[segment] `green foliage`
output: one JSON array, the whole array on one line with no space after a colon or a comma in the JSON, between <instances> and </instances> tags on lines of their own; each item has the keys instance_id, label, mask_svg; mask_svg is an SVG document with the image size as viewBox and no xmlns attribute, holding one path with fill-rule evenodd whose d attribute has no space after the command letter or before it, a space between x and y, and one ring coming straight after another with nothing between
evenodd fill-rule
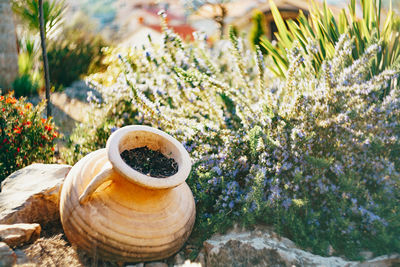
<instances>
[{"instance_id":1,"label":"green foliage","mask_svg":"<svg viewBox=\"0 0 400 267\"><path fill-rule=\"evenodd\" d=\"M72 82L80 79L84 76L96 72L101 71L103 67L102 61L104 57L104 54L102 50L106 45L106 44L102 37L93 33L94 29L91 24L92 22L86 18L83 14L79 14L76 20L71 24L65 27L62 32L56 40L50 40L48 47L48 58L50 69L50 77L57 90L63 87L69 86Z\"/></svg>"},{"instance_id":2,"label":"green foliage","mask_svg":"<svg viewBox=\"0 0 400 267\"><path fill-rule=\"evenodd\" d=\"M267 50L262 46L260 46L261 38L263 36L265 36L266 32L266 25L265 16L261 11L257 10L255 10L252 19L252 27L249 38L250 38L250 42L254 47L259 46L263 54L267 54Z\"/></svg>"},{"instance_id":3,"label":"green foliage","mask_svg":"<svg viewBox=\"0 0 400 267\"><path fill-rule=\"evenodd\" d=\"M314 2L308 18L301 12L296 22L291 20L284 22L274 2L270 0L271 11L278 29L276 35L278 42L274 47L271 42L264 37L261 43L274 61L274 65L271 69L277 76L286 77L289 66L289 59L287 51L298 45L302 48L305 53L311 56L311 66L306 66L302 63L302 67L312 67L318 74L325 59L331 59L335 53L334 47L342 34L348 34L350 38L354 38L354 45L352 48L352 59L358 59L372 43L379 41L381 49L377 52L370 70L371 75L377 74L390 67L400 63L400 46L399 34L393 31L393 26L395 19L393 11L390 9L383 24L381 26L381 0L361 0L362 14L361 18L356 17L356 1L352 0L348 6L349 12L342 9L337 19L325 3L321 11Z\"/></svg>"},{"instance_id":4,"label":"green foliage","mask_svg":"<svg viewBox=\"0 0 400 267\"><path fill-rule=\"evenodd\" d=\"M27 96L32 96L37 95L40 85L41 80L39 71L35 63L38 58L37 54L38 50L35 40L28 37L26 37L19 40L20 50L18 57L19 75L13 83L12 86L16 97Z\"/></svg>"},{"instance_id":5,"label":"green foliage","mask_svg":"<svg viewBox=\"0 0 400 267\"><path fill-rule=\"evenodd\" d=\"M35 107L28 103L22 98L18 100L10 93L4 96L0 94L0 182L13 172L34 162L52 162L53 159L55 139L59 136L51 119L42 119L41 115L44 108L44 101Z\"/></svg>"},{"instance_id":6,"label":"green foliage","mask_svg":"<svg viewBox=\"0 0 400 267\"><path fill-rule=\"evenodd\" d=\"M28 25L30 29L38 33L40 28L39 21L39 8L37 0L26 0L28 1L20 0L15 0L17 1L12 1L13 5L12 6L14 12ZM64 1L57 1L43 0L43 14L45 34L49 33L53 29L62 21L63 14L66 8Z\"/></svg>"},{"instance_id":7,"label":"green foliage","mask_svg":"<svg viewBox=\"0 0 400 267\"><path fill-rule=\"evenodd\" d=\"M16 98L17 97L26 96L32 96L37 95L39 87L39 84L28 74L22 74L13 81L12 87L15 93Z\"/></svg>"}]
</instances>

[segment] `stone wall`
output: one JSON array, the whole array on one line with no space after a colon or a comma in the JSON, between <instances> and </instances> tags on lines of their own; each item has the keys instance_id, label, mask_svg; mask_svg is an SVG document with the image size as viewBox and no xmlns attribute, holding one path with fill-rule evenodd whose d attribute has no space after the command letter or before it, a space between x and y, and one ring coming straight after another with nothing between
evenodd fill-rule
<instances>
[{"instance_id":1,"label":"stone wall","mask_svg":"<svg viewBox=\"0 0 400 267\"><path fill-rule=\"evenodd\" d=\"M7 0L0 0L0 88L4 90L10 89L12 83L18 75L18 65L17 44L16 39L15 26L13 18L13 14L11 8L11 1Z\"/></svg>"}]
</instances>

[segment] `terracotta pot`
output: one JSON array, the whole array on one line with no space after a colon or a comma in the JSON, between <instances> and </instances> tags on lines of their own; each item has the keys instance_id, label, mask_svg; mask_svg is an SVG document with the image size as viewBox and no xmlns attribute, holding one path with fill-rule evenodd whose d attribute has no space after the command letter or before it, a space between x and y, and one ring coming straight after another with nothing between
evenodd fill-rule
<instances>
[{"instance_id":1,"label":"terracotta pot","mask_svg":"<svg viewBox=\"0 0 400 267\"><path fill-rule=\"evenodd\" d=\"M105 259L130 262L157 260L171 256L179 250L190 235L195 219L195 205L193 196L185 181L191 169L190 157L184 147L176 140L162 131L146 126L127 126L116 131L109 137L106 148L90 153L78 162L70 171L63 185L60 200L60 215L65 234L71 243L88 252ZM139 173L126 164L119 154L125 150L144 146L154 150L159 150L168 157L172 157L178 164L178 173L166 178L155 178Z\"/></svg>"}]
</instances>

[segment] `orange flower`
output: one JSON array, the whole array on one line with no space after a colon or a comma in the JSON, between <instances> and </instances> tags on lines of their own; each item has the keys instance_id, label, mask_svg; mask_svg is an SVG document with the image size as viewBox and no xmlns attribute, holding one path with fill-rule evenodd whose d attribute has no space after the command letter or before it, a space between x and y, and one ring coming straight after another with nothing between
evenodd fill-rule
<instances>
[{"instance_id":1,"label":"orange flower","mask_svg":"<svg viewBox=\"0 0 400 267\"><path fill-rule=\"evenodd\" d=\"M55 147L52 147L51 150L54 151L55 151Z\"/></svg>"},{"instance_id":2,"label":"orange flower","mask_svg":"<svg viewBox=\"0 0 400 267\"><path fill-rule=\"evenodd\" d=\"M27 108L28 110L32 108L32 104L31 103L27 103L25 106L26 110Z\"/></svg>"},{"instance_id":3,"label":"orange flower","mask_svg":"<svg viewBox=\"0 0 400 267\"><path fill-rule=\"evenodd\" d=\"M9 104L14 104L18 101L13 97L9 97L6 99L6 103Z\"/></svg>"},{"instance_id":4,"label":"orange flower","mask_svg":"<svg viewBox=\"0 0 400 267\"><path fill-rule=\"evenodd\" d=\"M42 118L41 121L43 124L46 122L46 119Z\"/></svg>"},{"instance_id":5,"label":"orange flower","mask_svg":"<svg viewBox=\"0 0 400 267\"><path fill-rule=\"evenodd\" d=\"M4 96L0 96L0 101L3 101L4 100Z\"/></svg>"}]
</instances>

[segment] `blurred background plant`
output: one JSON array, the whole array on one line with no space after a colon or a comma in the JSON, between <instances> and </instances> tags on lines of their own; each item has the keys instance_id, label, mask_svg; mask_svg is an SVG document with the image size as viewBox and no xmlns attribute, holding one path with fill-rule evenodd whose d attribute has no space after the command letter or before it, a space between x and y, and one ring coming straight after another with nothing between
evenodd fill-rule
<instances>
[{"instance_id":1,"label":"blurred background plant","mask_svg":"<svg viewBox=\"0 0 400 267\"><path fill-rule=\"evenodd\" d=\"M48 102L47 107L48 116L51 112L50 103L50 81L48 75L47 53L45 53L46 41L61 25L66 7L64 1L43 1L42 5L38 5L40 1L32 0L25 1L17 0L13 2L12 8L13 10L24 25L28 26L28 31L24 32L25 36L42 34L41 41L43 54L41 59L43 63L43 69L47 71L40 72L46 74L40 76L45 77L46 93L46 98ZM38 84L35 80L37 74L36 70L32 69L33 61L41 58L35 57L29 52L34 52L30 37L25 39L21 39L23 43L19 42L26 48L26 54L20 56L19 63L27 65L19 67L26 71L20 75L13 84L14 88L18 95L22 95L26 94L28 96L32 95L37 89ZM41 29L40 18L40 6L43 10L43 24Z\"/></svg>"},{"instance_id":2,"label":"blurred background plant","mask_svg":"<svg viewBox=\"0 0 400 267\"><path fill-rule=\"evenodd\" d=\"M19 39L19 47L20 49L18 57L19 75L13 83L12 87L14 91L16 97L27 96L29 97L37 95L40 87L43 86L43 79L41 78L38 64L39 46L38 39L31 38L28 34L24 37Z\"/></svg>"},{"instance_id":3,"label":"blurred background plant","mask_svg":"<svg viewBox=\"0 0 400 267\"><path fill-rule=\"evenodd\" d=\"M275 46L265 36L260 43L267 51L269 56L273 59L274 64L271 69L275 74L281 77L287 77L287 73L289 66L289 62L288 51L298 44L305 50L308 46L313 45L312 53L313 57L311 66L316 74L320 73L322 62L326 59L331 59L335 53L335 46L342 34L348 34L350 38L354 38L354 45L352 48L352 59L358 59L372 43L379 42L381 48L377 53L373 61L370 72L373 75L377 74L388 68L400 63L400 36L398 31L395 31L396 20L391 5L387 14L385 22L381 23L381 0L361 0L362 17L356 16L356 0L351 0L348 6L348 12L343 8L338 18L335 18L332 12L327 6L325 1L323 10L320 10L314 2L308 17L301 12L296 21L290 20L284 21L281 16L279 11L273 1L270 1L271 9L278 31L276 34L277 42ZM398 78L390 82L392 86L398 83ZM300 67L306 67L303 63Z\"/></svg>"},{"instance_id":4,"label":"blurred background plant","mask_svg":"<svg viewBox=\"0 0 400 267\"><path fill-rule=\"evenodd\" d=\"M55 141L59 135L52 120L42 118L41 115L45 106L45 102L41 102L38 106L34 106L30 103L26 102L24 98L16 99L12 93L5 95L0 95L0 182L13 172L35 162L53 163L54 159Z\"/></svg>"},{"instance_id":5,"label":"blurred background plant","mask_svg":"<svg viewBox=\"0 0 400 267\"><path fill-rule=\"evenodd\" d=\"M38 33L40 28L39 21L39 10L38 1L34 0L17 0L12 2L13 6L12 5L13 10L24 23L29 27L29 29L35 33ZM50 35L59 28L60 25L63 21L63 15L66 10L66 6L65 1L53 1L47 0L43 2L45 33L46 36Z\"/></svg>"},{"instance_id":6,"label":"blurred background plant","mask_svg":"<svg viewBox=\"0 0 400 267\"><path fill-rule=\"evenodd\" d=\"M263 54L267 54L268 52L265 48L265 47L260 45L261 41L261 38L266 35L266 29L265 29L267 24L265 19L265 15L259 10L255 10L253 13L252 20L252 26L251 31L249 37L250 39L250 43L253 44L253 49L255 50L257 45L257 47L261 50Z\"/></svg>"},{"instance_id":7,"label":"blurred background plant","mask_svg":"<svg viewBox=\"0 0 400 267\"><path fill-rule=\"evenodd\" d=\"M46 35L49 37L47 43L47 51L51 81L54 90L61 90L69 85L85 76L102 70L103 48L108 45L97 31L98 25L85 14L81 12L77 14L67 22L63 19L67 6L64 1L44 1L43 5L44 13L44 19L46 27ZM29 30L22 33L19 39L20 49L19 59L20 75L15 81L13 85L16 96L32 96L44 85L42 77L43 68L39 64L40 56L39 58L38 27L38 5L36 0L30 1L17 1L13 2L13 10L17 14L23 25L29 25Z\"/></svg>"},{"instance_id":8,"label":"blurred background plant","mask_svg":"<svg viewBox=\"0 0 400 267\"><path fill-rule=\"evenodd\" d=\"M65 25L58 36L49 42L48 52L49 64L51 66L50 75L56 90L60 90L64 87L68 86L73 82L93 73L103 71L104 66L102 63L104 56L103 49L108 45L102 37L98 34L94 33L97 26L89 17L82 13L77 13L68 25Z\"/></svg>"}]
</instances>

